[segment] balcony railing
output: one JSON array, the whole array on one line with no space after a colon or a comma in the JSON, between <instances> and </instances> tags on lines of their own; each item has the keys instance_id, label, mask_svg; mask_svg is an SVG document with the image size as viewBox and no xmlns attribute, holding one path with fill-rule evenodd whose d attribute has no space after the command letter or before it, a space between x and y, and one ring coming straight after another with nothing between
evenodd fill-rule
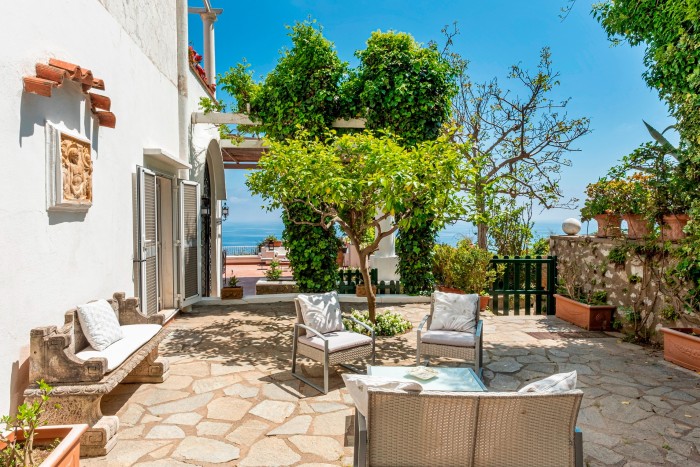
<instances>
[{"instance_id":1,"label":"balcony railing","mask_svg":"<svg viewBox=\"0 0 700 467\"><path fill-rule=\"evenodd\" d=\"M259 251L259 246L255 245L256 246L224 246L223 249L227 256L239 256L254 255L258 255Z\"/></svg>"}]
</instances>

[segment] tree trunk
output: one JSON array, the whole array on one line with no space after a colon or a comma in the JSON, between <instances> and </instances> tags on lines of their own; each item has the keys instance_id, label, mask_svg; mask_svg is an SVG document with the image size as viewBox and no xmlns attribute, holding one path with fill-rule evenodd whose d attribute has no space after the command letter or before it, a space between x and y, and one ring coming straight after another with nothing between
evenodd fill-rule
<instances>
[{"instance_id":1,"label":"tree trunk","mask_svg":"<svg viewBox=\"0 0 700 467\"><path fill-rule=\"evenodd\" d=\"M363 251L358 251L359 255L360 268L367 293L367 299L369 318L372 323L376 323L376 297L371 283L371 279L369 271L369 262L368 260L369 254Z\"/></svg>"},{"instance_id":2,"label":"tree trunk","mask_svg":"<svg viewBox=\"0 0 700 467\"><path fill-rule=\"evenodd\" d=\"M477 218L481 220L477 224L477 244L480 249L484 250L488 249L487 240L488 225L482 220L486 218L486 203L484 191L482 186L477 186L475 192L475 207L477 214Z\"/></svg>"}]
</instances>

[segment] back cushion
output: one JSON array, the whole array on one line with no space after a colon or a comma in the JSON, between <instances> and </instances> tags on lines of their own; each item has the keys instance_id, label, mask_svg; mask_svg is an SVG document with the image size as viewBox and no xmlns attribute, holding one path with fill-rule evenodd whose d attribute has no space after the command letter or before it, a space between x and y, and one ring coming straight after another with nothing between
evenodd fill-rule
<instances>
[{"instance_id":1,"label":"back cushion","mask_svg":"<svg viewBox=\"0 0 700 467\"><path fill-rule=\"evenodd\" d=\"M90 344L95 350L100 351L105 349L115 342L124 337L120 324L111 305L106 300L100 299L77 307L79 320L83 333Z\"/></svg>"},{"instance_id":2,"label":"back cushion","mask_svg":"<svg viewBox=\"0 0 700 467\"><path fill-rule=\"evenodd\" d=\"M433 312L429 330L444 330L475 333L477 312L479 305L479 294L456 294L439 292L435 291L434 296Z\"/></svg>"},{"instance_id":3,"label":"back cushion","mask_svg":"<svg viewBox=\"0 0 700 467\"><path fill-rule=\"evenodd\" d=\"M324 294L300 294L297 296L304 324L321 333L326 333L336 331L344 331L344 327L338 297L336 292L332 291Z\"/></svg>"}]
</instances>

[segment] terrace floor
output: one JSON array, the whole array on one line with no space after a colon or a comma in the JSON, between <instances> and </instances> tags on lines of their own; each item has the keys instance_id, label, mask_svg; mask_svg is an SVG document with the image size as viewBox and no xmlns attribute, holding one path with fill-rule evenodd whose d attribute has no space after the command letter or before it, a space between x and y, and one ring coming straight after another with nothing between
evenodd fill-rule
<instances>
[{"instance_id":1,"label":"terrace floor","mask_svg":"<svg viewBox=\"0 0 700 467\"><path fill-rule=\"evenodd\" d=\"M294 313L293 303L201 307L176 318L171 335L161 344L161 353L170 357L170 377L160 385L122 384L103 400L103 412L120 416L119 443L105 458L83 459L84 466L110 465L175 466L204 465L307 465L352 465L353 404L338 375L332 376L329 395L322 395L290 376L291 332ZM553 317L485 317L485 380L490 391L515 390L526 383L557 372L578 370L578 385L585 393L577 424L583 431L586 465L700 465L700 375L664 362L661 352L625 343L614 337L563 338L556 334L531 336L528 332L549 333L580 330ZM377 339L377 364L414 364L415 331L401 336ZM428 310L429 304L386 305L403 313L416 326ZM307 374L320 375L320 365L303 365Z\"/></svg>"}]
</instances>

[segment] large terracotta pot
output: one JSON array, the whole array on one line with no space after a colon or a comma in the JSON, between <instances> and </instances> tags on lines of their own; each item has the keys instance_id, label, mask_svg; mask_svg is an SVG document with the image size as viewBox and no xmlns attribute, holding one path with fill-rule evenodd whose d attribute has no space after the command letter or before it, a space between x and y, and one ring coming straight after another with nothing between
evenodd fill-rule
<instances>
[{"instance_id":1,"label":"large terracotta pot","mask_svg":"<svg viewBox=\"0 0 700 467\"><path fill-rule=\"evenodd\" d=\"M601 214L594 217L598 225L598 229L596 235L598 237L617 237L621 235L621 224L622 218L616 214Z\"/></svg>"},{"instance_id":2,"label":"large terracotta pot","mask_svg":"<svg viewBox=\"0 0 700 467\"><path fill-rule=\"evenodd\" d=\"M662 239L665 240L675 241L683 239L685 236L683 229L689 220L689 216L686 214L672 214L663 216L662 232Z\"/></svg>"},{"instance_id":3,"label":"large terracotta pot","mask_svg":"<svg viewBox=\"0 0 700 467\"><path fill-rule=\"evenodd\" d=\"M626 221L628 226L628 231L627 235L629 239L642 239L650 233L650 229L649 225L648 220L641 215L635 214L626 214L622 216L622 219Z\"/></svg>"},{"instance_id":4,"label":"large terracotta pot","mask_svg":"<svg viewBox=\"0 0 700 467\"><path fill-rule=\"evenodd\" d=\"M660 328L664 335L664 359L683 367L696 371L700 371L700 328Z\"/></svg>"},{"instance_id":5,"label":"large terracotta pot","mask_svg":"<svg viewBox=\"0 0 700 467\"><path fill-rule=\"evenodd\" d=\"M447 286L437 285L437 290L444 293L465 294L465 293L462 289Z\"/></svg>"},{"instance_id":6,"label":"large terracotta pot","mask_svg":"<svg viewBox=\"0 0 700 467\"><path fill-rule=\"evenodd\" d=\"M80 437L86 432L89 427L86 423L77 425L64 425L46 426L37 428L34 439L34 446L51 444L56 438L61 439L60 443L40 465L43 467L76 467L80 465ZM0 449L5 449L5 444L0 442ZM23 440L21 431L18 439ZM13 432L8 436L13 437Z\"/></svg>"},{"instance_id":7,"label":"large terracotta pot","mask_svg":"<svg viewBox=\"0 0 700 467\"><path fill-rule=\"evenodd\" d=\"M556 312L554 316L590 331L599 331L612 330L612 319L617 306L605 305L593 306L582 303L561 295L555 293L556 307Z\"/></svg>"},{"instance_id":8,"label":"large terracotta pot","mask_svg":"<svg viewBox=\"0 0 700 467\"><path fill-rule=\"evenodd\" d=\"M221 290L221 300L232 299L241 299L243 296L243 288L239 286L235 287L223 287Z\"/></svg>"},{"instance_id":9,"label":"large terracotta pot","mask_svg":"<svg viewBox=\"0 0 700 467\"><path fill-rule=\"evenodd\" d=\"M487 295L484 295L480 296L480 311L484 311L489 305L491 298L492 297Z\"/></svg>"}]
</instances>

